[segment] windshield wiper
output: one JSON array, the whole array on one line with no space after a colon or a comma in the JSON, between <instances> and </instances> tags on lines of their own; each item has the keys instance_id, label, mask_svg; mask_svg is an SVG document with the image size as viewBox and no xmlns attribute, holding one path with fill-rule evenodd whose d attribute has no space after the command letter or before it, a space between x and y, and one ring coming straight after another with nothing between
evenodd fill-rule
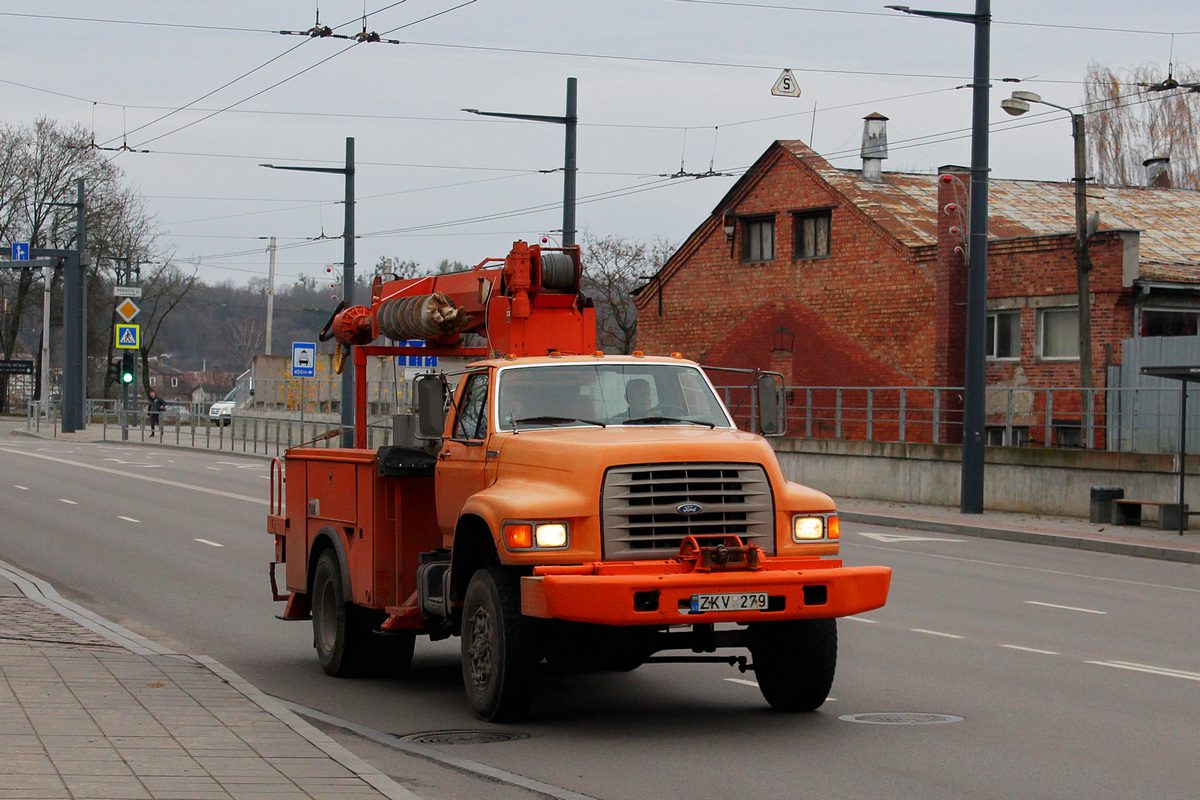
<instances>
[{"instance_id":1,"label":"windshield wiper","mask_svg":"<svg viewBox=\"0 0 1200 800\"><path fill-rule=\"evenodd\" d=\"M513 425L528 424L552 424L571 423L576 422L593 425L604 428L606 424L602 422L593 420L578 418L573 418L545 415L547 416L540 416L521 418L513 421Z\"/></svg>"},{"instance_id":2,"label":"windshield wiper","mask_svg":"<svg viewBox=\"0 0 1200 800\"><path fill-rule=\"evenodd\" d=\"M652 416L626 420L621 423L625 425L673 424L678 424L683 423L709 427L711 429L715 429L715 424L711 422L672 417Z\"/></svg>"}]
</instances>

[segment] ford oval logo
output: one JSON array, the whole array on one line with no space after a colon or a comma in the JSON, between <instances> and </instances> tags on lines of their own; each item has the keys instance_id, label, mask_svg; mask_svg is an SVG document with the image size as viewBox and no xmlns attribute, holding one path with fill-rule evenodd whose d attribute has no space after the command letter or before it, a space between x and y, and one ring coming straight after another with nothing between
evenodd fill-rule
<instances>
[{"instance_id":1,"label":"ford oval logo","mask_svg":"<svg viewBox=\"0 0 1200 800\"><path fill-rule=\"evenodd\" d=\"M703 507L701 505L694 503L686 503L678 506L676 508L677 513L684 515L694 515L703 511Z\"/></svg>"}]
</instances>

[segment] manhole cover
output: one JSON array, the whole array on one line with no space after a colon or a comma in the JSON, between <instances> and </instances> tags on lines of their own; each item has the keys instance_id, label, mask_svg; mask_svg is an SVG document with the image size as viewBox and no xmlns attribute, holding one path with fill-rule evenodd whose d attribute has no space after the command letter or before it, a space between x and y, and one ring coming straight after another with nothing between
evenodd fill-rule
<instances>
[{"instance_id":1,"label":"manhole cover","mask_svg":"<svg viewBox=\"0 0 1200 800\"><path fill-rule=\"evenodd\" d=\"M875 712L840 716L839 719L844 721L868 724L907 725L937 724L963 721L962 717L944 714L899 712Z\"/></svg>"},{"instance_id":2,"label":"manhole cover","mask_svg":"<svg viewBox=\"0 0 1200 800\"><path fill-rule=\"evenodd\" d=\"M401 737L405 740L423 744L436 745L455 745L500 743L528 739L531 735L527 733L486 729L459 729L434 731L412 734Z\"/></svg>"}]
</instances>

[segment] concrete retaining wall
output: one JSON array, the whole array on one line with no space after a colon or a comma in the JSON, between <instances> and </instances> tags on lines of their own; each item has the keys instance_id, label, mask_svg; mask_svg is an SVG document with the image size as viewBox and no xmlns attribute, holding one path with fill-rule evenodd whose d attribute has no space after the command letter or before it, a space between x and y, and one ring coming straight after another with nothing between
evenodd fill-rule
<instances>
[{"instance_id":1,"label":"concrete retaining wall","mask_svg":"<svg viewBox=\"0 0 1200 800\"><path fill-rule=\"evenodd\" d=\"M1078 450L988 447L985 452L984 506L990 510L1079 517L1088 517L1091 486L1124 487L1126 498L1162 502L1176 502L1178 489L1177 456ZM787 477L835 496L956 507L960 502L961 447L952 445L881 443L783 438L771 440ZM1200 502L1200 458L1188 457L1185 498L1194 509Z\"/></svg>"}]
</instances>

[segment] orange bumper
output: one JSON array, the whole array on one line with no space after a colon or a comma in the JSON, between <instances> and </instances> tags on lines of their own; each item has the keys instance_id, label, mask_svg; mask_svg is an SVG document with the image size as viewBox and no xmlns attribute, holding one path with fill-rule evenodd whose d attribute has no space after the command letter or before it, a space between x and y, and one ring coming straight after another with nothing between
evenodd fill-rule
<instances>
[{"instance_id":1,"label":"orange bumper","mask_svg":"<svg viewBox=\"0 0 1200 800\"><path fill-rule=\"evenodd\" d=\"M533 575L521 579L522 612L529 616L617 626L690 624L716 622L743 622L842 617L880 608L886 603L891 574L890 568L879 566L843 567L840 561L809 558L769 558L759 570L699 572L673 561L637 562L600 562L575 566L545 566L535 568ZM764 610L691 612L693 594L761 593L769 595L768 607Z\"/></svg>"}]
</instances>

